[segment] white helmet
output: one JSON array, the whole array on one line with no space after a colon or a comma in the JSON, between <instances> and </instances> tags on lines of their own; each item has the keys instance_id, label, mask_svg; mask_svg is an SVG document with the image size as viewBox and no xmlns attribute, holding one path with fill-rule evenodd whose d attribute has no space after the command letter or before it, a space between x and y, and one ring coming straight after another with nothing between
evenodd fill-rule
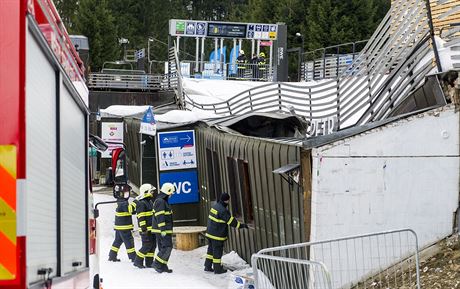
<instances>
[{"instance_id":1,"label":"white helmet","mask_svg":"<svg viewBox=\"0 0 460 289\"><path fill-rule=\"evenodd\" d=\"M173 194L176 190L176 188L174 184L170 183L164 183L161 188L160 191L169 196Z\"/></svg>"},{"instance_id":2,"label":"white helmet","mask_svg":"<svg viewBox=\"0 0 460 289\"><path fill-rule=\"evenodd\" d=\"M140 199L142 199L147 197L151 197L153 196L153 192L156 188L152 185L148 183L142 184L139 190L140 191L139 198Z\"/></svg>"},{"instance_id":3,"label":"white helmet","mask_svg":"<svg viewBox=\"0 0 460 289\"><path fill-rule=\"evenodd\" d=\"M243 55L244 55L244 50L240 50L240 54Z\"/></svg>"}]
</instances>

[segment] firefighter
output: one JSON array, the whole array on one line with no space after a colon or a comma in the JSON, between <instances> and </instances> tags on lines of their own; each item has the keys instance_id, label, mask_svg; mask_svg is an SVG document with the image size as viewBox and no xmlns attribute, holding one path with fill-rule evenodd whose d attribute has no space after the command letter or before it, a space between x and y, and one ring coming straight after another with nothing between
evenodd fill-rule
<instances>
[{"instance_id":1,"label":"firefighter","mask_svg":"<svg viewBox=\"0 0 460 289\"><path fill-rule=\"evenodd\" d=\"M205 271L212 272L212 271L216 274L222 274L228 271L222 267L221 259L223 252L224 243L228 236L228 225L240 229L248 228L247 224L241 224L237 219L232 216L227 208L230 200L230 195L226 193L223 193L218 201L210 210L207 226L207 231L205 235L208 239L209 243L204 268Z\"/></svg>"},{"instance_id":2,"label":"firefighter","mask_svg":"<svg viewBox=\"0 0 460 289\"><path fill-rule=\"evenodd\" d=\"M140 188L140 194L137 198L136 205L136 211L138 222L139 229L141 237L142 245L139 251L136 252L136 257L133 265L139 268L152 267L154 254L156 246L156 241L155 236L152 232L152 227L153 205L152 198L153 200L153 192L156 188L150 184L143 184ZM144 258L145 260L145 267L144 264Z\"/></svg>"},{"instance_id":3,"label":"firefighter","mask_svg":"<svg viewBox=\"0 0 460 289\"><path fill-rule=\"evenodd\" d=\"M132 234L133 226L132 220L133 206L129 203L127 199L121 198L117 200L117 205L115 213L115 223L114 227L115 233L115 238L111 247L109 254L109 261L118 262L121 260L117 258L117 256L120 246L124 243L128 256L131 261L134 261L135 257L134 239Z\"/></svg>"},{"instance_id":4,"label":"firefighter","mask_svg":"<svg viewBox=\"0 0 460 289\"><path fill-rule=\"evenodd\" d=\"M258 72L259 70L258 76L258 80L265 80L266 78L266 63L265 54L264 52L260 52L257 60Z\"/></svg>"},{"instance_id":5,"label":"firefighter","mask_svg":"<svg viewBox=\"0 0 460 289\"><path fill-rule=\"evenodd\" d=\"M155 257L154 267L157 272L161 273L165 272L172 273L172 270L168 268L167 264L173 247L172 241L173 221L173 213L168 201L169 197L176 191L175 185L171 183L164 183L161 188L160 192L154 202L153 208L154 212L153 223L153 230L156 234L158 245L158 251Z\"/></svg>"},{"instance_id":6,"label":"firefighter","mask_svg":"<svg viewBox=\"0 0 460 289\"><path fill-rule=\"evenodd\" d=\"M246 64L247 60L243 50L240 50L240 53L237 59L237 67L238 79L244 79L245 77Z\"/></svg>"}]
</instances>

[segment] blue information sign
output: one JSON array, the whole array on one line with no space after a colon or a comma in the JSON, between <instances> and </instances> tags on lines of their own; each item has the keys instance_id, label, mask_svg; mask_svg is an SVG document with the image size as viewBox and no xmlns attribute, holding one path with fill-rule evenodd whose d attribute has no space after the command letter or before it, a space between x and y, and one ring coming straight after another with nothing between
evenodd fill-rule
<instances>
[{"instance_id":1,"label":"blue information sign","mask_svg":"<svg viewBox=\"0 0 460 289\"><path fill-rule=\"evenodd\" d=\"M194 142L195 138L193 129L188 131L182 131L160 132L158 134L158 147L159 165L160 171L196 168L197 166L196 161L196 151Z\"/></svg>"},{"instance_id":2,"label":"blue information sign","mask_svg":"<svg viewBox=\"0 0 460 289\"><path fill-rule=\"evenodd\" d=\"M169 199L169 203L172 204L195 203L199 202L198 179L196 170L189 170L187 171L165 172L160 173L160 186L167 182L172 183L176 186L177 190Z\"/></svg>"}]
</instances>

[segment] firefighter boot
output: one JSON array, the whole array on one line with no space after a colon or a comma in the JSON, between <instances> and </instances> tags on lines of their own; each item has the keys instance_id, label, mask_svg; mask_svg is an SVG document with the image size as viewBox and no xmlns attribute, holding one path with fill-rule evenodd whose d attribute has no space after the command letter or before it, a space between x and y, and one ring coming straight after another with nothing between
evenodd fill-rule
<instances>
[{"instance_id":1,"label":"firefighter boot","mask_svg":"<svg viewBox=\"0 0 460 289\"><path fill-rule=\"evenodd\" d=\"M117 252L115 252L112 250L110 250L109 255L108 261L115 262L120 262L120 259L117 258Z\"/></svg>"},{"instance_id":2,"label":"firefighter boot","mask_svg":"<svg viewBox=\"0 0 460 289\"><path fill-rule=\"evenodd\" d=\"M174 272L173 271L172 269L168 268L168 266L167 265L163 265L163 272L170 273Z\"/></svg>"},{"instance_id":3,"label":"firefighter boot","mask_svg":"<svg viewBox=\"0 0 460 289\"><path fill-rule=\"evenodd\" d=\"M218 263L214 263L214 274L223 274L227 272L227 270L223 268L222 264Z\"/></svg>"},{"instance_id":4,"label":"firefighter boot","mask_svg":"<svg viewBox=\"0 0 460 289\"><path fill-rule=\"evenodd\" d=\"M138 256L137 255L133 263L134 266L139 268L142 269L146 267L143 266L144 260L144 259Z\"/></svg>"},{"instance_id":5,"label":"firefighter boot","mask_svg":"<svg viewBox=\"0 0 460 289\"><path fill-rule=\"evenodd\" d=\"M207 258L205 261L204 266L204 271L208 272L212 272L214 271L212 267L212 260Z\"/></svg>"}]
</instances>

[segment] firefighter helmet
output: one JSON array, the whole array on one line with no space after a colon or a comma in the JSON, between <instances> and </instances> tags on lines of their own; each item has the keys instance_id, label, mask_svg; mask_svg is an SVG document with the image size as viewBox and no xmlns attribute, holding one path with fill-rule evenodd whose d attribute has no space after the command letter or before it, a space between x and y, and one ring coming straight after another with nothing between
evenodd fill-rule
<instances>
[{"instance_id":1,"label":"firefighter helmet","mask_svg":"<svg viewBox=\"0 0 460 289\"><path fill-rule=\"evenodd\" d=\"M240 55L244 55L244 50L240 50Z\"/></svg>"},{"instance_id":2,"label":"firefighter helmet","mask_svg":"<svg viewBox=\"0 0 460 289\"><path fill-rule=\"evenodd\" d=\"M169 195L169 196L173 194L176 190L176 188L174 184L170 183L164 183L161 188L160 191L167 195Z\"/></svg>"},{"instance_id":3,"label":"firefighter helmet","mask_svg":"<svg viewBox=\"0 0 460 289\"><path fill-rule=\"evenodd\" d=\"M140 191L139 198L141 199L147 197L151 197L153 196L153 192L156 188L152 185L148 183L142 184L139 190Z\"/></svg>"}]
</instances>

